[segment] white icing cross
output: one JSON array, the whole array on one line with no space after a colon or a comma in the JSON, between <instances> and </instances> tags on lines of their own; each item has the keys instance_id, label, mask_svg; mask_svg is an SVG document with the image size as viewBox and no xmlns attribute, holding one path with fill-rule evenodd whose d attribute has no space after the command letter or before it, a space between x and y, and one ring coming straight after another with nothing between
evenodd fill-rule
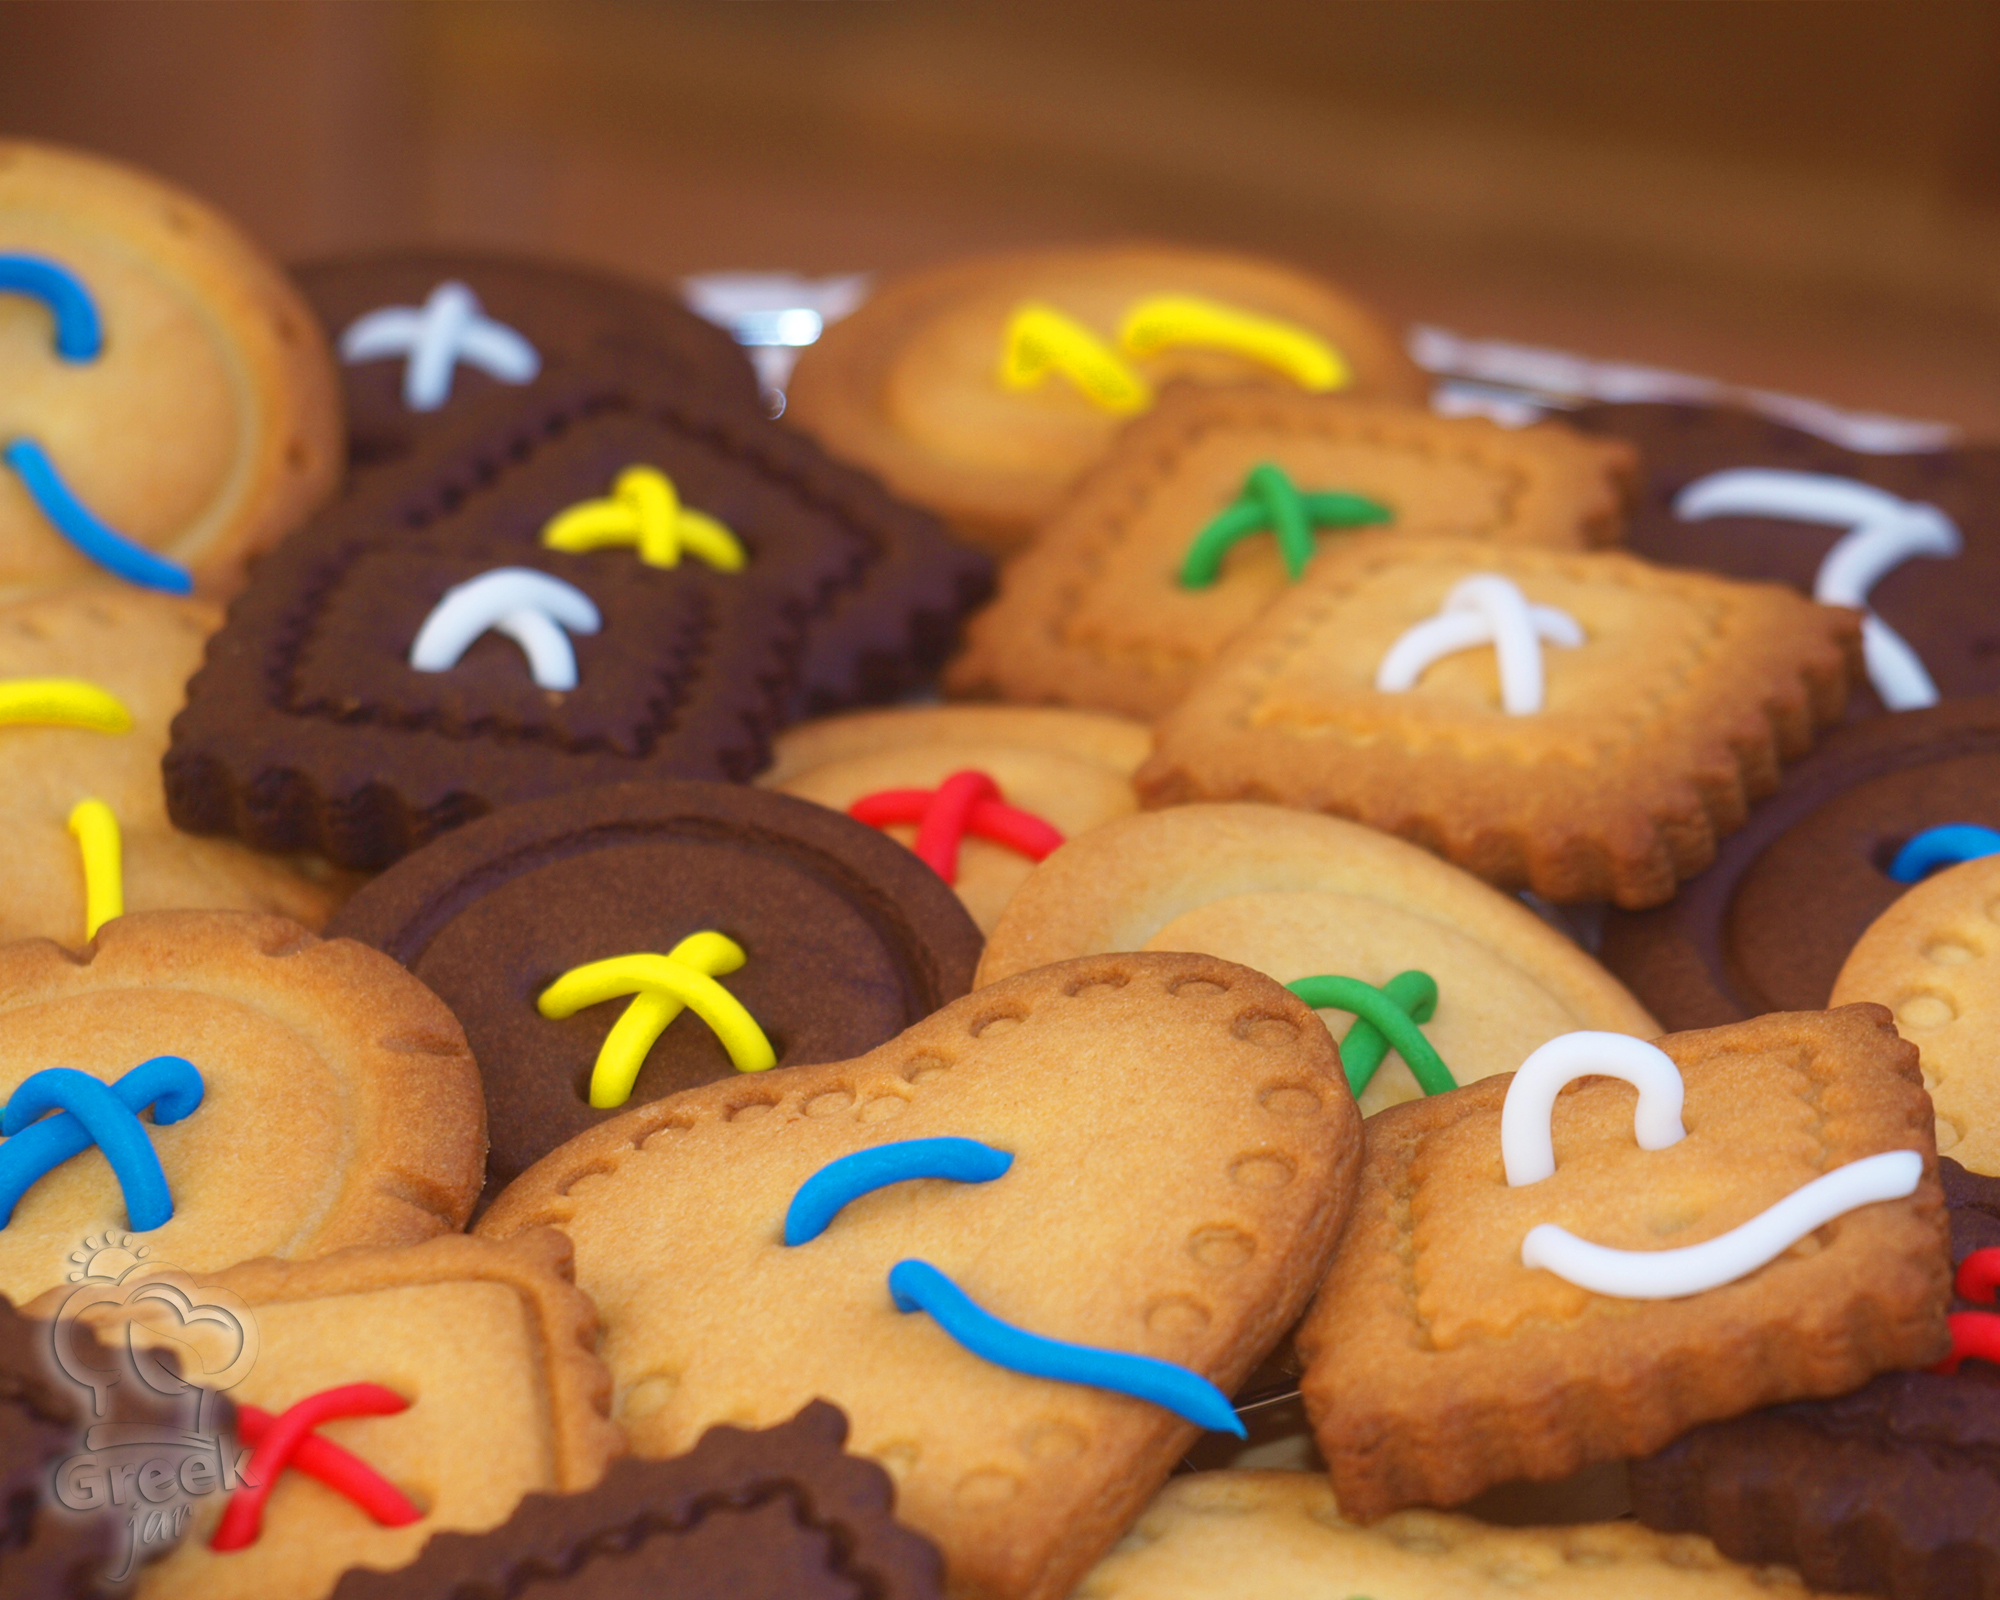
<instances>
[{"instance_id":1,"label":"white icing cross","mask_svg":"<svg viewBox=\"0 0 2000 1600\"><path fill-rule=\"evenodd\" d=\"M1545 684L1540 650L1544 640L1571 649L1584 643L1583 629L1571 616L1555 608L1530 604L1517 585L1500 574L1484 573L1463 578L1448 594L1438 615L1413 626L1399 638L1381 660L1374 687L1381 692L1405 692L1413 688L1429 667L1446 656L1489 644L1496 650L1503 710L1514 717L1542 710Z\"/></svg>"},{"instance_id":2,"label":"white icing cross","mask_svg":"<svg viewBox=\"0 0 2000 1600\"><path fill-rule=\"evenodd\" d=\"M1717 472L1687 485L1676 498L1673 510L1684 521L1723 515L1770 516L1851 529L1828 552L1816 574L1813 593L1817 602L1863 609L1863 656L1875 690L1890 711L1935 705L1939 693L1917 653L1896 631L1867 608L1868 594L1876 582L1914 555L1945 559L1961 553L1963 540L1955 522L1936 506L1903 499L1855 480L1828 475L1773 469L1747 468Z\"/></svg>"},{"instance_id":3,"label":"white icing cross","mask_svg":"<svg viewBox=\"0 0 2000 1600\"><path fill-rule=\"evenodd\" d=\"M410 411L436 411L449 398L456 366L462 360L503 383L524 384L532 381L540 370L540 357L531 343L517 331L484 315L474 292L462 282L449 280L436 285L422 307L384 307L359 316L340 336L340 355L348 364L407 355L402 394Z\"/></svg>"},{"instance_id":4,"label":"white icing cross","mask_svg":"<svg viewBox=\"0 0 2000 1600\"><path fill-rule=\"evenodd\" d=\"M1820 1175L1733 1230L1693 1246L1657 1251L1629 1251L1590 1243L1557 1224L1538 1224L1523 1238L1522 1265L1545 1270L1593 1293L1632 1299L1677 1299L1726 1285L1760 1269L1820 1226L1860 1206L1909 1196L1923 1178L1923 1156L1916 1150L1895 1150L1862 1158ZM1641 1149L1664 1150L1686 1137L1683 1120L1684 1084L1675 1062L1656 1046L1626 1035L1578 1031L1552 1039L1531 1054L1513 1078L1503 1104L1501 1134L1503 1166L1509 1186L1533 1185L1556 1172L1550 1121L1557 1096L1569 1082L1591 1075L1618 1077L1639 1089L1633 1132Z\"/></svg>"},{"instance_id":5,"label":"white icing cross","mask_svg":"<svg viewBox=\"0 0 2000 1600\"><path fill-rule=\"evenodd\" d=\"M572 691L579 682L574 652L566 630L588 634L597 632L602 622L591 598L569 583L532 569L501 567L449 589L425 619L411 647L409 663L414 670L430 673L447 671L456 666L474 640L491 629L514 639L526 654L532 680L540 689Z\"/></svg>"}]
</instances>

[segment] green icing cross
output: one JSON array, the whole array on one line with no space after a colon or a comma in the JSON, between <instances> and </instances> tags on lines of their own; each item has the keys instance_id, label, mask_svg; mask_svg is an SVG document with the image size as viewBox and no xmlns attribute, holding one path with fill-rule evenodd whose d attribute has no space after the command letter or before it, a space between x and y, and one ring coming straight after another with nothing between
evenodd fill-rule
<instances>
[{"instance_id":1,"label":"green icing cross","mask_svg":"<svg viewBox=\"0 0 2000 1600\"><path fill-rule=\"evenodd\" d=\"M1337 1009L1352 1012L1357 1019L1339 1049L1351 1092L1359 1098L1392 1046L1402 1056L1426 1096L1448 1092L1458 1087L1447 1066L1416 1025L1434 1015L1438 994L1436 982L1427 973L1414 969L1397 974L1379 989L1361 980L1344 976L1326 975L1302 978L1286 986L1313 1009Z\"/></svg>"},{"instance_id":2,"label":"green icing cross","mask_svg":"<svg viewBox=\"0 0 2000 1600\"><path fill-rule=\"evenodd\" d=\"M1215 583L1227 551L1242 538L1260 532L1274 533L1292 581L1299 579L1315 550L1313 532L1316 528L1379 525L1393 521L1392 509L1359 495L1338 491L1302 493L1281 469L1268 462L1253 466L1237 499L1197 534L1180 569L1179 582L1185 588L1203 588Z\"/></svg>"}]
</instances>

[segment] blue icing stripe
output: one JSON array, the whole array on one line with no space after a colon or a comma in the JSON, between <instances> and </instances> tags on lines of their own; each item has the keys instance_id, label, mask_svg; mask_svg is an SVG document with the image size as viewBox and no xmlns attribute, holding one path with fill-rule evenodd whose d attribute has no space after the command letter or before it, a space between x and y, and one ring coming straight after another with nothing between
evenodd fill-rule
<instances>
[{"instance_id":1,"label":"blue icing stripe","mask_svg":"<svg viewBox=\"0 0 2000 1600\"><path fill-rule=\"evenodd\" d=\"M949 1336L979 1358L1018 1373L1123 1393L1163 1407L1204 1428L1246 1437L1245 1429L1226 1396L1210 1382L1186 1367L1152 1358L1051 1339L1019 1329L979 1307L940 1271L924 1262L909 1258L894 1265L887 1280L891 1295L900 1312L927 1311Z\"/></svg>"},{"instance_id":2,"label":"blue icing stripe","mask_svg":"<svg viewBox=\"0 0 2000 1600\"><path fill-rule=\"evenodd\" d=\"M1917 883L1939 868L2000 853L2000 831L1972 824L1948 824L1927 829L1912 837L1900 850L1889 869L1890 878L1902 883Z\"/></svg>"},{"instance_id":3,"label":"blue icing stripe","mask_svg":"<svg viewBox=\"0 0 2000 1600\"><path fill-rule=\"evenodd\" d=\"M881 1188L914 1179L931 1178L978 1184L1002 1177L1012 1165L1013 1155L968 1138L939 1137L897 1142L859 1151L828 1163L801 1185L788 1209L784 1229L784 1244L795 1247L818 1237L848 1203Z\"/></svg>"},{"instance_id":4,"label":"blue icing stripe","mask_svg":"<svg viewBox=\"0 0 2000 1600\"><path fill-rule=\"evenodd\" d=\"M164 1225L173 1215L173 1200L157 1155L137 1112L152 1104L157 1126L178 1122L198 1108L206 1092L198 1069L182 1057L160 1056L137 1065L111 1086L75 1069L51 1068L33 1074L15 1089L0 1117L0 1227L6 1226L25 1192L48 1172L95 1144L104 1153L123 1191L130 1228L143 1233Z\"/></svg>"},{"instance_id":5,"label":"blue icing stripe","mask_svg":"<svg viewBox=\"0 0 2000 1600\"><path fill-rule=\"evenodd\" d=\"M58 355L69 363L94 361L102 349L101 325L92 295L78 276L60 264L43 257L27 254L0 254L0 293L20 294L41 300L51 310L55 325L55 344Z\"/></svg>"},{"instance_id":6,"label":"blue icing stripe","mask_svg":"<svg viewBox=\"0 0 2000 1600\"><path fill-rule=\"evenodd\" d=\"M0 455L11 466L48 520L87 557L115 575L137 585L174 594L188 594L193 582L187 570L131 541L98 519L69 489L42 448L34 440L23 437L10 441Z\"/></svg>"}]
</instances>

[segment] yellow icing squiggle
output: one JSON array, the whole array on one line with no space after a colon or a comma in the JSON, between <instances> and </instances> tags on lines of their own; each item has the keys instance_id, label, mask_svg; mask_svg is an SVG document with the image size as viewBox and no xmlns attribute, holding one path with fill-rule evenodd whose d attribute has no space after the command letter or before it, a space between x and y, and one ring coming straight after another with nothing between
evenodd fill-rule
<instances>
[{"instance_id":1,"label":"yellow icing squiggle","mask_svg":"<svg viewBox=\"0 0 2000 1600\"><path fill-rule=\"evenodd\" d=\"M1174 345L1197 345L1225 349L1279 370L1309 392L1326 392L1345 387L1352 381L1351 371L1340 350L1298 325L1195 296L1157 295L1138 302L1128 311L1120 331L1120 343L1127 355L1144 356Z\"/></svg>"},{"instance_id":2,"label":"yellow icing squiggle","mask_svg":"<svg viewBox=\"0 0 2000 1600\"><path fill-rule=\"evenodd\" d=\"M1152 388L1113 348L1082 323L1041 302L1025 302L1014 310L1006 328L998 377L1003 387L1016 391L1037 387L1052 370L1064 376L1091 402L1113 414L1130 415L1145 411L1153 402Z\"/></svg>"},{"instance_id":3,"label":"yellow icing squiggle","mask_svg":"<svg viewBox=\"0 0 2000 1600\"><path fill-rule=\"evenodd\" d=\"M747 554L734 533L716 518L684 506L672 481L655 467L634 464L619 474L608 497L582 501L557 514L542 528L542 546L574 554L614 546L636 546L642 562L650 567L677 567L684 551L719 571L736 572L746 566Z\"/></svg>"},{"instance_id":4,"label":"yellow icing squiggle","mask_svg":"<svg viewBox=\"0 0 2000 1600\"><path fill-rule=\"evenodd\" d=\"M104 801L87 797L74 807L68 817L68 829L79 843L85 883L86 918L85 939L93 939L104 923L123 914L122 839L116 816Z\"/></svg>"},{"instance_id":5,"label":"yellow icing squiggle","mask_svg":"<svg viewBox=\"0 0 2000 1600\"><path fill-rule=\"evenodd\" d=\"M130 730L134 723L128 708L116 697L99 686L85 680L65 678L27 678L0 681L0 725L41 725L77 727L118 734Z\"/></svg>"}]
</instances>

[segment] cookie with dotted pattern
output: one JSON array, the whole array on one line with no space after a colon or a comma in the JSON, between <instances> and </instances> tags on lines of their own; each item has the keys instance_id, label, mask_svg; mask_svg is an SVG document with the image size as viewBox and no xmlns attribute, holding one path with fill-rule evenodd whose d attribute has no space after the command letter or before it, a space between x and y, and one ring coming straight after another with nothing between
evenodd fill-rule
<instances>
[{"instance_id":1,"label":"cookie with dotted pattern","mask_svg":"<svg viewBox=\"0 0 2000 1600\"><path fill-rule=\"evenodd\" d=\"M1839 718L1858 656L1859 614L1806 601L1784 589L1652 566L1626 555L1372 534L1324 550L1296 585L1218 658L1156 730L1157 749L1136 778L1145 805L1257 798L1349 817L1423 844L1501 888L1528 888L1556 903L1607 899L1625 907L1657 904L1714 858L1717 839L1743 825L1750 801L1776 785L1780 761L1805 754L1819 727ZM1443 623L1467 579L1503 578L1540 616L1551 607L1581 632L1580 642L1525 641L1542 663L1535 707L1508 710L1494 647L1463 647L1434 661L1406 691L1378 688L1385 662L1423 627Z\"/></svg>"},{"instance_id":2,"label":"cookie with dotted pattern","mask_svg":"<svg viewBox=\"0 0 2000 1600\"><path fill-rule=\"evenodd\" d=\"M577 1241L578 1282L600 1307L617 1394L614 1412L639 1455L676 1455L718 1420L765 1427L820 1395L849 1414L853 1447L897 1478L899 1516L942 1548L954 1594L1022 1600L1062 1597L1141 1510L1195 1435L1194 1426L1147 1400L1005 1370L974 1357L928 1317L897 1312L884 1277L902 1257L924 1257L991 1313L1037 1334L1180 1363L1229 1392L1292 1321L1334 1251L1360 1155L1360 1123L1326 1032L1297 999L1260 974L1201 955L1123 954L1055 964L973 993L860 1059L707 1086L640 1108L570 1141L515 1182L477 1225L489 1237L552 1223ZM836 1158L885 1144L934 1137L974 1138L1014 1155L1008 1172L988 1183L902 1183L851 1203L822 1235L794 1249L782 1244L782 1224L798 1186Z\"/></svg>"}]
</instances>

